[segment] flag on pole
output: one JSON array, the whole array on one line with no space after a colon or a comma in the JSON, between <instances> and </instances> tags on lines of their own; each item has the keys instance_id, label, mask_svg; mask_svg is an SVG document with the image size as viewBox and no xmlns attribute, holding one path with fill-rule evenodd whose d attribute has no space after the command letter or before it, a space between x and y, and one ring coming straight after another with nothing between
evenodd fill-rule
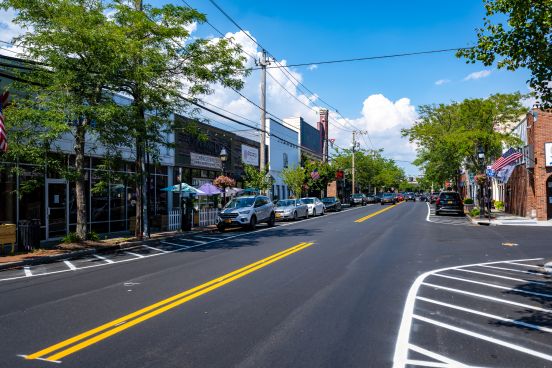
<instances>
[{"instance_id":1,"label":"flag on pole","mask_svg":"<svg viewBox=\"0 0 552 368\"><path fill-rule=\"evenodd\" d=\"M7 152L8 148L7 135L4 123L4 117L2 108L7 100L8 96L8 92L6 92L0 96L0 152Z\"/></svg>"},{"instance_id":2,"label":"flag on pole","mask_svg":"<svg viewBox=\"0 0 552 368\"><path fill-rule=\"evenodd\" d=\"M495 162L491 167L495 172L499 171L502 168L512 163L513 163L523 156L522 153L518 152L515 148L511 148L507 151L497 160Z\"/></svg>"},{"instance_id":3,"label":"flag on pole","mask_svg":"<svg viewBox=\"0 0 552 368\"><path fill-rule=\"evenodd\" d=\"M311 173L310 175L313 180L318 180L320 178L320 174L319 174L317 169L314 169Z\"/></svg>"}]
</instances>

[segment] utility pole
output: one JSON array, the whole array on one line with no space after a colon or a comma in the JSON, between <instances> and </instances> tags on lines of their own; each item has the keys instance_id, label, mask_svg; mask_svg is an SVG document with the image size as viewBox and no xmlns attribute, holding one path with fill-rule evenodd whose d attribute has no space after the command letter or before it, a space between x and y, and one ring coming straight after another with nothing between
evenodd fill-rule
<instances>
[{"instance_id":1,"label":"utility pole","mask_svg":"<svg viewBox=\"0 0 552 368\"><path fill-rule=\"evenodd\" d=\"M355 194L355 149L359 146L359 142L356 142L356 134L365 134L369 133L365 130L356 130L352 132L352 190L351 194Z\"/></svg>"},{"instance_id":2,"label":"utility pole","mask_svg":"<svg viewBox=\"0 0 552 368\"><path fill-rule=\"evenodd\" d=\"M263 48L262 52L262 56L257 63L261 68L261 82L260 87L261 121L260 128L261 126L260 143L260 163L259 168L261 173L263 173L265 169L265 157L266 135L265 130L266 132L266 72L267 74L266 68L270 63L267 57L267 52Z\"/></svg>"}]
</instances>

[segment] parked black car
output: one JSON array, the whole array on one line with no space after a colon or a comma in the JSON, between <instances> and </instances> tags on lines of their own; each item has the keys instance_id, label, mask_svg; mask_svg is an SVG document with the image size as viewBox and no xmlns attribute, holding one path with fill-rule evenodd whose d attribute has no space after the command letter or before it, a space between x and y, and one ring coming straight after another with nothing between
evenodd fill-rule
<instances>
[{"instance_id":1,"label":"parked black car","mask_svg":"<svg viewBox=\"0 0 552 368\"><path fill-rule=\"evenodd\" d=\"M405 196L405 200L406 202L410 201L414 201L415 203L416 199L416 195L415 197L414 193L407 193Z\"/></svg>"},{"instance_id":2,"label":"parked black car","mask_svg":"<svg viewBox=\"0 0 552 368\"><path fill-rule=\"evenodd\" d=\"M423 202L427 202L428 200L428 196L424 193L422 193L421 195L420 193L419 200Z\"/></svg>"},{"instance_id":3,"label":"parked black car","mask_svg":"<svg viewBox=\"0 0 552 368\"><path fill-rule=\"evenodd\" d=\"M351 206L360 205L366 205L367 203L366 197L364 194L360 193L356 193L351 196L350 204Z\"/></svg>"},{"instance_id":4,"label":"parked black car","mask_svg":"<svg viewBox=\"0 0 552 368\"><path fill-rule=\"evenodd\" d=\"M445 191L440 193L435 203L435 214L438 215L444 213L452 213L460 215L464 215L464 207L463 202L458 192L449 191Z\"/></svg>"},{"instance_id":5,"label":"parked black car","mask_svg":"<svg viewBox=\"0 0 552 368\"><path fill-rule=\"evenodd\" d=\"M393 205L397 203L397 198L395 194L393 193L384 193L381 199L381 205L389 204L393 204Z\"/></svg>"},{"instance_id":6,"label":"parked black car","mask_svg":"<svg viewBox=\"0 0 552 368\"><path fill-rule=\"evenodd\" d=\"M342 210L342 206L340 200L336 197L326 197L321 200L325 206L326 211L333 211L337 212Z\"/></svg>"}]
</instances>

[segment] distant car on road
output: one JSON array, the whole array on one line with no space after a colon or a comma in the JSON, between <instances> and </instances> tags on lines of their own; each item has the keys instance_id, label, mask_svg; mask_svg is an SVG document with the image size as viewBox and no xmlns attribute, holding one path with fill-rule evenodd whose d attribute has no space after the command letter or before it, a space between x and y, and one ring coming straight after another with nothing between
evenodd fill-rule
<instances>
[{"instance_id":1,"label":"distant car on road","mask_svg":"<svg viewBox=\"0 0 552 368\"><path fill-rule=\"evenodd\" d=\"M273 204L268 197L259 195L257 196L246 196L234 198L224 206L216 220L218 231L224 231L226 227L233 226L238 226L247 227L253 231L258 223L265 222L270 226L274 226L275 222L275 216Z\"/></svg>"},{"instance_id":2,"label":"distant car on road","mask_svg":"<svg viewBox=\"0 0 552 368\"><path fill-rule=\"evenodd\" d=\"M389 204L393 204L393 205L397 203L397 199L395 194L393 193L384 193L381 199L381 205Z\"/></svg>"},{"instance_id":3,"label":"distant car on road","mask_svg":"<svg viewBox=\"0 0 552 368\"><path fill-rule=\"evenodd\" d=\"M464 207L463 202L458 192L450 191L445 191L440 193L435 203L435 214L439 215L443 213L454 213L460 215L464 215Z\"/></svg>"},{"instance_id":4,"label":"distant car on road","mask_svg":"<svg viewBox=\"0 0 552 368\"><path fill-rule=\"evenodd\" d=\"M351 196L350 204L351 206L360 205L366 205L367 203L366 197L364 194L360 193L356 193Z\"/></svg>"},{"instance_id":5,"label":"distant car on road","mask_svg":"<svg viewBox=\"0 0 552 368\"><path fill-rule=\"evenodd\" d=\"M336 197L326 197L321 200L323 202L326 211L340 211L342 210L342 206L340 200Z\"/></svg>"},{"instance_id":6,"label":"distant car on road","mask_svg":"<svg viewBox=\"0 0 552 368\"><path fill-rule=\"evenodd\" d=\"M419 197L419 200L423 202L427 202L428 201L428 197L425 193L421 193Z\"/></svg>"},{"instance_id":7,"label":"distant car on road","mask_svg":"<svg viewBox=\"0 0 552 368\"><path fill-rule=\"evenodd\" d=\"M369 195L367 196L366 197L366 202L370 204L373 203L380 203L381 199L378 197L374 195Z\"/></svg>"},{"instance_id":8,"label":"distant car on road","mask_svg":"<svg viewBox=\"0 0 552 368\"><path fill-rule=\"evenodd\" d=\"M397 195L396 193L396 198L398 202L400 202L404 201L405 198L403 194L399 193Z\"/></svg>"},{"instance_id":9,"label":"distant car on road","mask_svg":"<svg viewBox=\"0 0 552 368\"><path fill-rule=\"evenodd\" d=\"M429 202L432 204L436 202L436 201L439 197L439 192L434 192L430 194L429 198Z\"/></svg>"},{"instance_id":10,"label":"distant car on road","mask_svg":"<svg viewBox=\"0 0 552 368\"><path fill-rule=\"evenodd\" d=\"M414 193L407 193L405 197L405 201L414 201L415 203L416 199L416 195L415 197Z\"/></svg>"},{"instance_id":11,"label":"distant car on road","mask_svg":"<svg viewBox=\"0 0 552 368\"><path fill-rule=\"evenodd\" d=\"M302 199L300 200L308 206L308 212L309 216L313 216L322 215L325 213L325 207L323 203L318 198L314 197L308 197L304 198L300 198Z\"/></svg>"},{"instance_id":12,"label":"distant car on road","mask_svg":"<svg viewBox=\"0 0 552 368\"><path fill-rule=\"evenodd\" d=\"M274 209L276 219L279 220L289 219L296 220L299 218L308 218L308 206L298 199L286 199L284 200L278 200Z\"/></svg>"}]
</instances>

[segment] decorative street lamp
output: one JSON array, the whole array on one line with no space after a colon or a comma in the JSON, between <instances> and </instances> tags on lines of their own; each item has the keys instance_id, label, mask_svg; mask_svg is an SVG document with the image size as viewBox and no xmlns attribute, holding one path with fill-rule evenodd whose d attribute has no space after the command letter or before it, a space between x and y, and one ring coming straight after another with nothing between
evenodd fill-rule
<instances>
[{"instance_id":1,"label":"decorative street lamp","mask_svg":"<svg viewBox=\"0 0 552 368\"><path fill-rule=\"evenodd\" d=\"M484 218L485 205L486 199L486 187L483 183L477 182L480 186L480 211L479 218L482 219ZM478 145L477 151L477 155L479 162L481 166L481 171L483 175L485 172L484 159L485 161L485 151L483 146L482 145ZM485 180L485 184L486 184L486 178Z\"/></svg>"},{"instance_id":2,"label":"decorative street lamp","mask_svg":"<svg viewBox=\"0 0 552 368\"><path fill-rule=\"evenodd\" d=\"M228 159L228 154L225 148L223 147L220 152L219 156L220 156L221 163L222 175L224 175L225 163ZM226 188L223 188L223 194L222 203L223 207L225 205L226 193Z\"/></svg>"}]
</instances>

